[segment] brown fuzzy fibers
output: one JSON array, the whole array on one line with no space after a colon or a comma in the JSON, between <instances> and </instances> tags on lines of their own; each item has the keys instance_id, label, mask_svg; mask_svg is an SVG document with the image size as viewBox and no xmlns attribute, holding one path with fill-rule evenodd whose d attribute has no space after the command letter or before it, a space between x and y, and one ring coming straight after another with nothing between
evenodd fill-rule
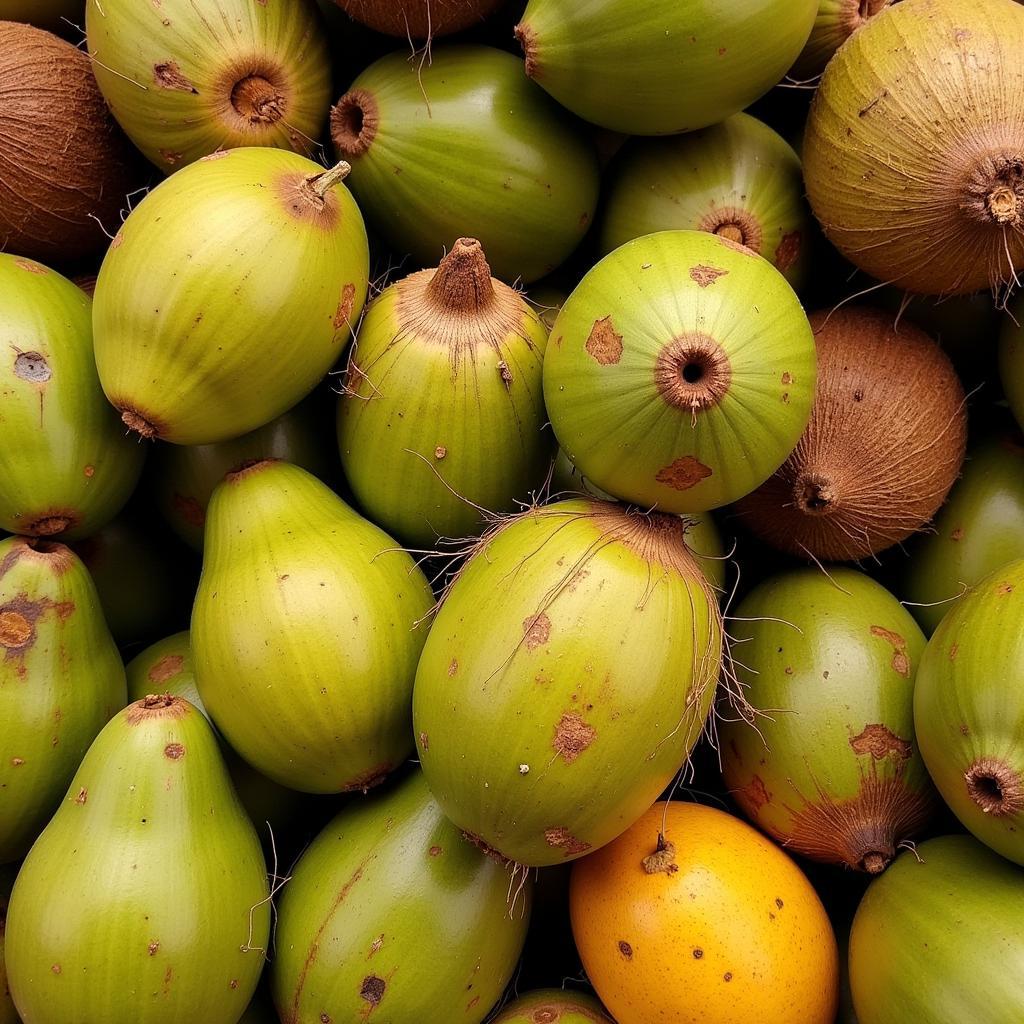
<instances>
[{"instance_id":1,"label":"brown fuzzy fibers","mask_svg":"<svg viewBox=\"0 0 1024 1024\"><path fill-rule=\"evenodd\" d=\"M947 356L923 331L903 321L896 327L894 314L875 310L850 308L811 316L818 356L818 382L811 420L794 453L768 481L736 505L750 530L784 552L825 561L856 560L875 554L910 536L932 518L959 474L964 456L967 422L964 391Z\"/></svg>"},{"instance_id":2,"label":"brown fuzzy fibers","mask_svg":"<svg viewBox=\"0 0 1024 1024\"><path fill-rule=\"evenodd\" d=\"M89 58L75 47L48 32L23 24L0 21L0 249L61 266L104 252L109 240L93 215L112 233L121 225L120 213L130 189L139 182L140 166L135 153L107 109L94 78Z\"/></svg>"},{"instance_id":3,"label":"brown fuzzy fibers","mask_svg":"<svg viewBox=\"0 0 1024 1024\"><path fill-rule=\"evenodd\" d=\"M498 8L504 0L335 0L351 17L376 31L403 38L424 39L445 35L471 27Z\"/></svg>"}]
</instances>

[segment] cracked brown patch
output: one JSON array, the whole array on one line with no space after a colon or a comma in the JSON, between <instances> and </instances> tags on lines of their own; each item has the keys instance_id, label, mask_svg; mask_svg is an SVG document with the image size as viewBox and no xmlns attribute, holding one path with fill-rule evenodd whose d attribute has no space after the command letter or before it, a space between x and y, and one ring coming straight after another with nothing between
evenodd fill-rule
<instances>
[{"instance_id":1,"label":"cracked brown patch","mask_svg":"<svg viewBox=\"0 0 1024 1024\"><path fill-rule=\"evenodd\" d=\"M759 776L755 775L747 785L736 791L736 795L742 804L755 813L771 801L771 795L768 791L764 782Z\"/></svg>"},{"instance_id":2,"label":"cracked brown patch","mask_svg":"<svg viewBox=\"0 0 1024 1024\"><path fill-rule=\"evenodd\" d=\"M175 512L189 525L200 528L205 525L206 511L195 497L185 496L175 493L172 498L172 506Z\"/></svg>"},{"instance_id":3,"label":"cracked brown patch","mask_svg":"<svg viewBox=\"0 0 1024 1024\"><path fill-rule=\"evenodd\" d=\"M622 336L615 331L610 316L595 321L585 345L586 351L601 365L611 365L616 364L620 361L623 351Z\"/></svg>"},{"instance_id":4,"label":"cracked brown patch","mask_svg":"<svg viewBox=\"0 0 1024 1024\"><path fill-rule=\"evenodd\" d=\"M184 659L183 655L167 655L152 666L147 674L148 680L155 683L163 683L180 673L183 667Z\"/></svg>"},{"instance_id":5,"label":"cracked brown patch","mask_svg":"<svg viewBox=\"0 0 1024 1024\"><path fill-rule=\"evenodd\" d=\"M25 616L16 611L0 611L0 644L9 649L19 649L25 647L33 636L33 626Z\"/></svg>"},{"instance_id":6,"label":"cracked brown patch","mask_svg":"<svg viewBox=\"0 0 1024 1024\"><path fill-rule=\"evenodd\" d=\"M450 678L455 676L458 670L459 664L457 660L453 658L450 663L448 669L448 675Z\"/></svg>"},{"instance_id":7,"label":"cracked brown patch","mask_svg":"<svg viewBox=\"0 0 1024 1024\"><path fill-rule=\"evenodd\" d=\"M180 91L198 94L192 83L181 71L176 61L168 61L156 64L153 68L153 78L155 83L162 88L176 91Z\"/></svg>"},{"instance_id":8,"label":"cracked brown patch","mask_svg":"<svg viewBox=\"0 0 1024 1024\"><path fill-rule=\"evenodd\" d=\"M703 264L699 264L690 268L689 273L690 278L702 288L706 288L713 284L720 278L728 274L728 271Z\"/></svg>"},{"instance_id":9,"label":"cracked brown patch","mask_svg":"<svg viewBox=\"0 0 1024 1024\"><path fill-rule=\"evenodd\" d=\"M386 990L386 982L381 978L375 975L371 975L364 978L360 990L360 997L373 1006L377 1006L381 1002Z\"/></svg>"},{"instance_id":10,"label":"cracked brown patch","mask_svg":"<svg viewBox=\"0 0 1024 1024\"><path fill-rule=\"evenodd\" d=\"M870 631L872 635L883 639L894 647L892 662L892 668L899 674L905 678L909 677L910 669L910 662L906 650L906 640L900 635L881 626L871 626Z\"/></svg>"},{"instance_id":11,"label":"cracked brown patch","mask_svg":"<svg viewBox=\"0 0 1024 1024\"><path fill-rule=\"evenodd\" d=\"M429 751L429 735L425 732L421 732L419 735L420 745L423 751Z\"/></svg>"},{"instance_id":12,"label":"cracked brown patch","mask_svg":"<svg viewBox=\"0 0 1024 1024\"><path fill-rule=\"evenodd\" d=\"M675 861L675 848L673 843L665 839L663 835L659 834L657 846L655 851L641 860L642 867L646 874L651 875L659 873L670 875L675 874L679 869Z\"/></svg>"},{"instance_id":13,"label":"cracked brown patch","mask_svg":"<svg viewBox=\"0 0 1024 1024\"><path fill-rule=\"evenodd\" d=\"M877 761L891 755L902 761L909 759L913 750L912 743L899 737L882 724L869 724L859 735L850 738L849 743L854 752L860 755L869 754Z\"/></svg>"},{"instance_id":14,"label":"cracked brown patch","mask_svg":"<svg viewBox=\"0 0 1024 1024\"><path fill-rule=\"evenodd\" d=\"M177 760L183 757L185 753L185 748L183 744L175 742L166 745L164 749L164 756L173 760Z\"/></svg>"},{"instance_id":15,"label":"cracked brown patch","mask_svg":"<svg viewBox=\"0 0 1024 1024\"><path fill-rule=\"evenodd\" d=\"M541 612L528 617L523 621L524 640L528 651L533 652L537 647L547 643L550 637L551 627L550 621L545 613Z\"/></svg>"},{"instance_id":16,"label":"cracked brown patch","mask_svg":"<svg viewBox=\"0 0 1024 1024\"><path fill-rule=\"evenodd\" d=\"M351 315L353 307L356 288L353 283L348 283L342 288L341 295L333 321L333 325L336 331L345 326L351 326Z\"/></svg>"},{"instance_id":17,"label":"cracked brown patch","mask_svg":"<svg viewBox=\"0 0 1024 1024\"><path fill-rule=\"evenodd\" d=\"M959 651L959 643L955 643L950 646L948 657L950 661L955 661L958 655Z\"/></svg>"},{"instance_id":18,"label":"cracked brown patch","mask_svg":"<svg viewBox=\"0 0 1024 1024\"><path fill-rule=\"evenodd\" d=\"M686 456L675 461L658 472L655 478L657 482L679 491L690 489L712 475L712 470L693 456Z\"/></svg>"},{"instance_id":19,"label":"cracked brown patch","mask_svg":"<svg viewBox=\"0 0 1024 1024\"><path fill-rule=\"evenodd\" d=\"M795 231L785 235L776 249L774 256L775 265L780 272L786 272L796 261L800 254L802 243L802 236L800 231Z\"/></svg>"},{"instance_id":20,"label":"cracked brown patch","mask_svg":"<svg viewBox=\"0 0 1024 1024\"><path fill-rule=\"evenodd\" d=\"M50 380L52 376L52 372L44 356L39 351L19 352L15 360L14 369L15 375L21 379L34 383L44 383Z\"/></svg>"},{"instance_id":21,"label":"cracked brown patch","mask_svg":"<svg viewBox=\"0 0 1024 1024\"><path fill-rule=\"evenodd\" d=\"M571 764L591 745L597 735L597 730L583 721L582 717L577 713L564 713L555 727L555 734L552 746L557 756L561 756L566 764Z\"/></svg>"},{"instance_id":22,"label":"cracked brown patch","mask_svg":"<svg viewBox=\"0 0 1024 1024\"><path fill-rule=\"evenodd\" d=\"M631 944L621 939L618 943L618 949L623 957L628 960L632 959L633 951Z\"/></svg>"},{"instance_id":23,"label":"cracked brown patch","mask_svg":"<svg viewBox=\"0 0 1024 1024\"><path fill-rule=\"evenodd\" d=\"M159 950L160 946L160 941L153 941L148 944L148 956L155 956Z\"/></svg>"},{"instance_id":24,"label":"cracked brown patch","mask_svg":"<svg viewBox=\"0 0 1024 1024\"><path fill-rule=\"evenodd\" d=\"M584 853L591 848L591 844L574 837L566 827L547 828L544 833L544 839L549 846L563 850L567 857Z\"/></svg>"},{"instance_id":25,"label":"cracked brown patch","mask_svg":"<svg viewBox=\"0 0 1024 1024\"><path fill-rule=\"evenodd\" d=\"M88 791L86 787L81 787L74 801L77 804L82 805L86 804L88 797Z\"/></svg>"},{"instance_id":26,"label":"cracked brown patch","mask_svg":"<svg viewBox=\"0 0 1024 1024\"><path fill-rule=\"evenodd\" d=\"M394 766L388 761L364 772L351 781L340 787L339 792L361 792L365 794L371 789L383 783Z\"/></svg>"}]
</instances>

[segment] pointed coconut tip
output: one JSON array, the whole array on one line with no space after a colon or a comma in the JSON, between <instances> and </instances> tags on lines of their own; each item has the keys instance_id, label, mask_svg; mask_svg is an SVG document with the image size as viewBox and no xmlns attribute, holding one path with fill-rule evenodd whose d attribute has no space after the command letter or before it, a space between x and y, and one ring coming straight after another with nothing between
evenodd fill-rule
<instances>
[{"instance_id":1,"label":"pointed coconut tip","mask_svg":"<svg viewBox=\"0 0 1024 1024\"><path fill-rule=\"evenodd\" d=\"M228 484L236 484L258 474L282 461L276 458L258 458L248 460L239 464L224 476L224 482Z\"/></svg>"},{"instance_id":2,"label":"pointed coconut tip","mask_svg":"<svg viewBox=\"0 0 1024 1024\"><path fill-rule=\"evenodd\" d=\"M125 719L129 725L137 725L145 721L157 718L182 719L187 716L192 709L192 705L183 698L167 693L150 695L129 705L124 711Z\"/></svg>"},{"instance_id":3,"label":"pointed coconut tip","mask_svg":"<svg viewBox=\"0 0 1024 1024\"><path fill-rule=\"evenodd\" d=\"M461 238L456 241L447 255L443 258L426 289L427 296L444 312L478 313L494 302L495 294L490 268L480 242L473 238Z\"/></svg>"},{"instance_id":4,"label":"pointed coconut tip","mask_svg":"<svg viewBox=\"0 0 1024 1024\"><path fill-rule=\"evenodd\" d=\"M331 110L330 119L330 134L338 153L349 160L356 159L368 152L376 136L379 125L379 105L372 93L365 89L353 89L343 95Z\"/></svg>"},{"instance_id":5,"label":"pointed coconut tip","mask_svg":"<svg viewBox=\"0 0 1024 1024\"><path fill-rule=\"evenodd\" d=\"M679 575L704 581L704 577L697 561L686 541L687 521L678 515L653 511L644 511L631 506L596 500L592 504L592 514L596 524L606 537L618 541L645 561L676 571Z\"/></svg>"}]
</instances>

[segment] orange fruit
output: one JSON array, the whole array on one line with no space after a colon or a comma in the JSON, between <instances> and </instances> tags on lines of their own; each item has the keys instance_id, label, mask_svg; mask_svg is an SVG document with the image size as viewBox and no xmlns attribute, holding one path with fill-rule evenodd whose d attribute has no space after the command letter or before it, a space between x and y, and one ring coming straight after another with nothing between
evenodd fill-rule
<instances>
[{"instance_id":1,"label":"orange fruit","mask_svg":"<svg viewBox=\"0 0 1024 1024\"><path fill-rule=\"evenodd\" d=\"M838 953L829 919L811 884L789 857L749 825L721 811L700 805L675 802L656 804L617 840L575 863L569 890L573 933L589 979L617 1024L833 1024L838 1002Z\"/></svg>"}]
</instances>

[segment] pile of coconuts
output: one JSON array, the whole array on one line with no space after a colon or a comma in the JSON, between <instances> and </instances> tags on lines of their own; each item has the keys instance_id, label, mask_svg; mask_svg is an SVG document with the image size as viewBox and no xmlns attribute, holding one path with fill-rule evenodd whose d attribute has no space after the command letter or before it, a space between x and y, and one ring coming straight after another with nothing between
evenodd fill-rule
<instances>
[{"instance_id":1,"label":"pile of coconuts","mask_svg":"<svg viewBox=\"0 0 1024 1024\"><path fill-rule=\"evenodd\" d=\"M1012 0L188 0L0 0L0 1024L1019 1024L1024 1018L1024 117L1024 5Z\"/></svg>"}]
</instances>

